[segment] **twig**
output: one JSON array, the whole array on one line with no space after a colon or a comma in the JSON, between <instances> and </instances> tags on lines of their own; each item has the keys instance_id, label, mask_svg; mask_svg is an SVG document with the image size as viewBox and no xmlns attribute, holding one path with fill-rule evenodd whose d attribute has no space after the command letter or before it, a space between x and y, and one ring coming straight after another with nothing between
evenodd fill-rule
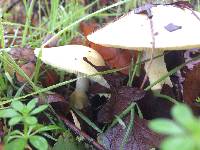
<instances>
[{"instance_id":1,"label":"twig","mask_svg":"<svg viewBox=\"0 0 200 150\"><path fill-rule=\"evenodd\" d=\"M63 116L59 116L60 119L64 121L63 122L67 125L66 126L71 129L74 133L80 136L84 137L85 140L89 143L93 145L96 149L101 150L105 150L105 148L97 142L96 141L96 140L91 137L87 134L79 129L77 127L64 117Z\"/></svg>"}]
</instances>

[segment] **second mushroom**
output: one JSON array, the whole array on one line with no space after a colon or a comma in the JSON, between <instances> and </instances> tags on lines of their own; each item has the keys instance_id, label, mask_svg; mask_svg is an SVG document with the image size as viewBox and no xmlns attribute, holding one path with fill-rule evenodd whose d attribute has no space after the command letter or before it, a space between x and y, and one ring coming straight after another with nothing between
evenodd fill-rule
<instances>
[{"instance_id":1,"label":"second mushroom","mask_svg":"<svg viewBox=\"0 0 200 150\"><path fill-rule=\"evenodd\" d=\"M162 55L161 57L156 58L152 60L150 67L148 67L150 62L145 62L145 69L149 79L151 85L153 83L168 73L164 60L163 52L166 50L181 50L195 48L200 48L200 37L199 39L200 31L200 22L198 18L200 18L200 13L193 10L189 8L181 8L174 5L152 5L148 8L148 12L150 15L143 13L136 14L134 10L122 17L116 21L93 33L87 37L89 41L98 44L109 47L114 47L133 50L143 51L145 60L155 56ZM163 80L152 87L152 90L156 90L160 91L164 83L172 87L172 83L169 77L168 77Z\"/></svg>"},{"instance_id":2,"label":"second mushroom","mask_svg":"<svg viewBox=\"0 0 200 150\"><path fill-rule=\"evenodd\" d=\"M77 75L78 79L76 83L76 87L75 91L71 94L70 99L71 103L73 103L72 105L78 109L80 109L84 108L87 103L88 98L86 93L88 89L89 83L88 78L93 81L97 82L103 86L108 88L110 87L105 79L100 75L90 76L87 78L82 78L82 76L88 75L92 75L98 73L96 69L94 68L83 59L85 57L93 64L97 66L104 66L105 64L103 59L100 54L99 54L94 50L88 47L80 45L67 45L63 46L47 48L39 48L35 49L34 54L38 57L41 50L41 59L43 62L56 68L64 71L69 73L73 73Z\"/></svg>"}]
</instances>

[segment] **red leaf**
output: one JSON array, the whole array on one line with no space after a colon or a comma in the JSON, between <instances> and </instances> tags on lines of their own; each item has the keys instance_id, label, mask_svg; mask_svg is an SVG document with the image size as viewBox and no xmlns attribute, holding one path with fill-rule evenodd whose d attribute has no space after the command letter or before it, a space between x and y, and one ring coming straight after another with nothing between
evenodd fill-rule
<instances>
[{"instance_id":1,"label":"red leaf","mask_svg":"<svg viewBox=\"0 0 200 150\"><path fill-rule=\"evenodd\" d=\"M25 73L27 76L31 77L33 75L35 68L35 67L34 63L30 62L29 63L22 65L21 68ZM17 80L20 82L24 82L22 83L27 82L27 80L19 74L17 72L16 74Z\"/></svg>"},{"instance_id":2,"label":"red leaf","mask_svg":"<svg viewBox=\"0 0 200 150\"><path fill-rule=\"evenodd\" d=\"M147 123L148 123L147 120L139 118L140 117L135 116L134 124L133 129L129 137L128 136L128 140L124 147L124 150L148 150L152 148L159 147L159 145L163 137L153 132L148 128ZM112 128L109 129L104 133L98 137L100 143L105 146L106 149L113 150L119 150L123 140L124 136L126 130L123 129L121 125L118 124ZM130 116L129 116L124 119L125 124L128 124L130 119Z\"/></svg>"},{"instance_id":3,"label":"red leaf","mask_svg":"<svg viewBox=\"0 0 200 150\"><path fill-rule=\"evenodd\" d=\"M104 59L108 65L112 68L120 68L128 66L130 64L132 56L130 51L129 50L125 50L114 48L110 48L106 47L96 44L93 43L87 40L86 41L86 46L88 46L96 50ZM96 30L98 27L98 26L96 22L84 22L80 24L80 29L83 33L85 37L89 34ZM126 69L122 71L121 72L127 75L129 70L130 69Z\"/></svg>"}]
</instances>

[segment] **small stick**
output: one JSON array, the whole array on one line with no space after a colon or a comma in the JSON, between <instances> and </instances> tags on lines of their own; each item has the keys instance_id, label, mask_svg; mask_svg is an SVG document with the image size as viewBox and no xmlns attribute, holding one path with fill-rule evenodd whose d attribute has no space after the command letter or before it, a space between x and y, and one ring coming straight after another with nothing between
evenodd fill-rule
<instances>
[{"instance_id":1,"label":"small stick","mask_svg":"<svg viewBox=\"0 0 200 150\"><path fill-rule=\"evenodd\" d=\"M101 150L105 150L105 148L97 142L96 141L96 140L91 137L87 134L79 129L73 124L63 116L59 116L59 119L63 120L63 121L66 125L67 127L71 129L74 133L80 136L84 137L85 140L89 143L93 145L96 149Z\"/></svg>"}]
</instances>

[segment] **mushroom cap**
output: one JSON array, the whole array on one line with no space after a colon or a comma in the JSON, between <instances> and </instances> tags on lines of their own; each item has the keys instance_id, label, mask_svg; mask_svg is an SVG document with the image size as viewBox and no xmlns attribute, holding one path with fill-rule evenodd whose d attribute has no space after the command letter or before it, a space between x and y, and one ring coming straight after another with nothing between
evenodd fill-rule
<instances>
[{"instance_id":1,"label":"mushroom cap","mask_svg":"<svg viewBox=\"0 0 200 150\"><path fill-rule=\"evenodd\" d=\"M63 46L47 48L37 48L33 51L38 58L41 49L42 50L42 54L41 59L43 62L56 68L65 71L69 73L88 75L94 74L99 72L93 67L85 61L82 59L85 57L93 64L97 66L102 66L106 65L101 55L94 50L88 47L80 45L67 45ZM109 86L105 79L100 75L95 75L97 76L90 76L89 78L108 88L109 88Z\"/></svg>"},{"instance_id":2,"label":"mushroom cap","mask_svg":"<svg viewBox=\"0 0 200 150\"><path fill-rule=\"evenodd\" d=\"M178 50L194 48L200 48L200 22L194 14L192 14L192 11L186 8L184 9L175 6L169 5L158 5L152 7L151 10L153 17L152 16L153 27L155 38L155 49L162 50ZM87 37L89 41L105 46L109 47L113 47L140 50L138 51L152 49L152 38L150 20L145 14L136 14L132 11L114 22L107 25L103 28L93 33ZM165 27L170 24L182 27L170 33ZM200 13L195 11L193 12L200 18Z\"/></svg>"}]
</instances>

